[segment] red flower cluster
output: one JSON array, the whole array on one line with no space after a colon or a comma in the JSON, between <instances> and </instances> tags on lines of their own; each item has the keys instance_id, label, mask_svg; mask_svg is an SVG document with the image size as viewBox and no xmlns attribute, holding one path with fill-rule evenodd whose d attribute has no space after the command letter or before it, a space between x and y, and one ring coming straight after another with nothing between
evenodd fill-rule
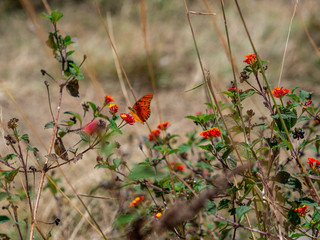
<instances>
[{"instance_id":1,"label":"red flower cluster","mask_svg":"<svg viewBox=\"0 0 320 240\"><path fill-rule=\"evenodd\" d=\"M109 111L112 115L116 114L119 108L117 104L109 104L108 109L109 107Z\"/></svg>"},{"instance_id":2,"label":"red flower cluster","mask_svg":"<svg viewBox=\"0 0 320 240\"><path fill-rule=\"evenodd\" d=\"M256 61L256 55L254 54L247 53L249 54L246 56L245 55L246 59L242 62L245 62L250 65L254 64Z\"/></svg>"},{"instance_id":3,"label":"red flower cluster","mask_svg":"<svg viewBox=\"0 0 320 240\"><path fill-rule=\"evenodd\" d=\"M169 125L169 121L165 122L163 122L158 124L157 128L160 130L166 130L167 129Z\"/></svg>"},{"instance_id":4,"label":"red flower cluster","mask_svg":"<svg viewBox=\"0 0 320 240\"><path fill-rule=\"evenodd\" d=\"M87 134L91 135L97 131L98 127L98 120L96 119L94 120L93 120L87 124L82 128L82 131Z\"/></svg>"},{"instance_id":5,"label":"red flower cluster","mask_svg":"<svg viewBox=\"0 0 320 240\"><path fill-rule=\"evenodd\" d=\"M284 96L289 93L290 93L290 90L286 89L283 89L283 87L279 88L278 86L276 89L275 87L273 91L272 92L273 96L279 98L283 97Z\"/></svg>"},{"instance_id":6,"label":"red flower cluster","mask_svg":"<svg viewBox=\"0 0 320 240\"><path fill-rule=\"evenodd\" d=\"M221 133L219 129L216 127L214 127L205 131L203 131L199 134L202 136L206 139L207 139L207 140L212 138L215 137L221 137Z\"/></svg>"},{"instance_id":7,"label":"red flower cluster","mask_svg":"<svg viewBox=\"0 0 320 240\"><path fill-rule=\"evenodd\" d=\"M136 122L135 121L134 118L130 115L125 113L121 113L120 116L127 124L132 125Z\"/></svg>"},{"instance_id":8,"label":"red flower cluster","mask_svg":"<svg viewBox=\"0 0 320 240\"><path fill-rule=\"evenodd\" d=\"M300 217L301 216L304 216L307 211L307 206L305 205L301 206L303 207L298 208L297 207L294 211L298 213Z\"/></svg>"},{"instance_id":9,"label":"red flower cluster","mask_svg":"<svg viewBox=\"0 0 320 240\"><path fill-rule=\"evenodd\" d=\"M106 105L111 102L115 102L114 97L112 97L106 94L104 104Z\"/></svg>"},{"instance_id":10,"label":"red flower cluster","mask_svg":"<svg viewBox=\"0 0 320 240\"><path fill-rule=\"evenodd\" d=\"M184 165L180 163L178 163L174 161L171 163L171 168L176 172L183 172L184 170Z\"/></svg>"},{"instance_id":11,"label":"red flower cluster","mask_svg":"<svg viewBox=\"0 0 320 240\"><path fill-rule=\"evenodd\" d=\"M231 92L236 92L237 89L234 87L232 87L227 90ZM242 92L242 90L240 89L237 90L240 92Z\"/></svg>"},{"instance_id":12,"label":"red flower cluster","mask_svg":"<svg viewBox=\"0 0 320 240\"><path fill-rule=\"evenodd\" d=\"M139 196L141 197L137 197L130 203L129 207L137 206L142 200L144 200L145 197L143 196Z\"/></svg>"},{"instance_id":13,"label":"red flower cluster","mask_svg":"<svg viewBox=\"0 0 320 240\"><path fill-rule=\"evenodd\" d=\"M309 162L308 160L308 163L310 167L310 168L314 170L316 168L320 168L320 161L317 160L313 158L308 158ZM314 164L315 162L315 166Z\"/></svg>"},{"instance_id":14,"label":"red flower cluster","mask_svg":"<svg viewBox=\"0 0 320 240\"><path fill-rule=\"evenodd\" d=\"M160 134L160 130L156 129L154 130L152 130L152 134L149 134L149 141L153 141L155 139L153 138L158 138L158 137Z\"/></svg>"}]
</instances>

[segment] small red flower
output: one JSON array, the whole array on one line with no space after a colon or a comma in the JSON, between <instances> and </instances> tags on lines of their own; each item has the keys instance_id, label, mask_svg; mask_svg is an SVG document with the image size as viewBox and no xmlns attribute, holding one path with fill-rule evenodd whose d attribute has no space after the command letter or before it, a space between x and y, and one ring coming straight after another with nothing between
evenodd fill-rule
<instances>
[{"instance_id":1,"label":"small red flower","mask_svg":"<svg viewBox=\"0 0 320 240\"><path fill-rule=\"evenodd\" d=\"M227 90L231 92L236 92L236 88L234 87L232 87ZM240 89L237 90L240 92L242 92L242 90Z\"/></svg>"},{"instance_id":2,"label":"small red flower","mask_svg":"<svg viewBox=\"0 0 320 240\"><path fill-rule=\"evenodd\" d=\"M82 128L82 131L87 134L91 135L97 131L98 127L98 120L94 119L96 120L93 120L87 124Z\"/></svg>"},{"instance_id":3,"label":"small red flower","mask_svg":"<svg viewBox=\"0 0 320 240\"><path fill-rule=\"evenodd\" d=\"M301 206L303 207L298 208L297 207L294 211L298 213L300 217L301 216L304 216L307 211L307 206L305 205Z\"/></svg>"},{"instance_id":4,"label":"small red flower","mask_svg":"<svg viewBox=\"0 0 320 240\"><path fill-rule=\"evenodd\" d=\"M163 215L162 214L161 212L157 212L154 216L155 218L159 218Z\"/></svg>"},{"instance_id":5,"label":"small red flower","mask_svg":"<svg viewBox=\"0 0 320 240\"><path fill-rule=\"evenodd\" d=\"M308 106L312 104L312 100L310 100L306 102L305 105L306 106Z\"/></svg>"},{"instance_id":6,"label":"small red flower","mask_svg":"<svg viewBox=\"0 0 320 240\"><path fill-rule=\"evenodd\" d=\"M154 130L152 130L152 134L149 134L149 141L153 141L155 139L153 138L158 138L158 137L160 134L160 130L156 129Z\"/></svg>"},{"instance_id":7,"label":"small red flower","mask_svg":"<svg viewBox=\"0 0 320 240\"><path fill-rule=\"evenodd\" d=\"M108 109L109 107L109 111L112 115L116 114L119 108L117 104L109 104Z\"/></svg>"},{"instance_id":8,"label":"small red flower","mask_svg":"<svg viewBox=\"0 0 320 240\"><path fill-rule=\"evenodd\" d=\"M136 122L135 121L134 118L130 115L125 113L121 113L120 116L124 121L130 125L134 125L132 124Z\"/></svg>"},{"instance_id":9,"label":"small red flower","mask_svg":"<svg viewBox=\"0 0 320 240\"><path fill-rule=\"evenodd\" d=\"M313 169L313 170L317 168L320 168L320 161L317 160L313 158L308 158L309 162L308 160L308 163L311 169ZM315 162L315 166L314 164Z\"/></svg>"},{"instance_id":10,"label":"small red flower","mask_svg":"<svg viewBox=\"0 0 320 240\"><path fill-rule=\"evenodd\" d=\"M199 134L202 135L206 140L207 138L207 140L212 138L215 137L221 137L221 133L219 129L216 127L214 127L205 131L203 131Z\"/></svg>"},{"instance_id":11,"label":"small red flower","mask_svg":"<svg viewBox=\"0 0 320 240\"><path fill-rule=\"evenodd\" d=\"M167 129L169 125L169 121L165 122L163 122L158 124L157 128L160 130L166 130Z\"/></svg>"},{"instance_id":12,"label":"small red flower","mask_svg":"<svg viewBox=\"0 0 320 240\"><path fill-rule=\"evenodd\" d=\"M172 169L176 172L183 172L184 170L184 165L180 163L178 163L174 161L170 164Z\"/></svg>"},{"instance_id":13,"label":"small red flower","mask_svg":"<svg viewBox=\"0 0 320 240\"><path fill-rule=\"evenodd\" d=\"M247 53L249 54L246 56L245 55L246 59L242 62L245 62L250 65L254 64L256 61L256 55L254 54Z\"/></svg>"},{"instance_id":14,"label":"small red flower","mask_svg":"<svg viewBox=\"0 0 320 240\"><path fill-rule=\"evenodd\" d=\"M201 111L198 111L194 114L197 115L201 115Z\"/></svg>"},{"instance_id":15,"label":"small red flower","mask_svg":"<svg viewBox=\"0 0 320 240\"><path fill-rule=\"evenodd\" d=\"M115 102L114 97L112 97L106 94L104 104L106 105L111 102Z\"/></svg>"},{"instance_id":16,"label":"small red flower","mask_svg":"<svg viewBox=\"0 0 320 240\"><path fill-rule=\"evenodd\" d=\"M137 206L142 200L144 200L145 197L143 196L139 196L141 197L137 197L130 203L129 207Z\"/></svg>"},{"instance_id":17,"label":"small red flower","mask_svg":"<svg viewBox=\"0 0 320 240\"><path fill-rule=\"evenodd\" d=\"M283 87L279 88L278 86L276 89L275 87L273 91L272 92L273 96L279 98L283 97L284 96L289 93L290 93L290 90L286 89L283 89Z\"/></svg>"}]
</instances>

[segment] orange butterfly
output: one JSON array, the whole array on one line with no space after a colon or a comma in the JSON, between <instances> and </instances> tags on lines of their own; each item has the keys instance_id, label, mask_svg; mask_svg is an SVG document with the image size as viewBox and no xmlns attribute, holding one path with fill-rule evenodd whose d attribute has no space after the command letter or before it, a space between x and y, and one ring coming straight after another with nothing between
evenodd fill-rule
<instances>
[{"instance_id":1,"label":"orange butterfly","mask_svg":"<svg viewBox=\"0 0 320 240\"><path fill-rule=\"evenodd\" d=\"M133 117L136 121L140 121L143 125L149 117L150 117L151 112L150 109L150 104L153 97L153 95L151 94L147 94L142 97L134 104L132 108L129 107L130 112Z\"/></svg>"}]
</instances>

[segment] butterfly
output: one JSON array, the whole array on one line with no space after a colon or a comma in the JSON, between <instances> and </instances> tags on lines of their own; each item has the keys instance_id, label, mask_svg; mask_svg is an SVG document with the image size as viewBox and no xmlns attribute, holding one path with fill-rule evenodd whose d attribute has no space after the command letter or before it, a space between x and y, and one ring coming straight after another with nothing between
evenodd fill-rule
<instances>
[{"instance_id":1,"label":"butterfly","mask_svg":"<svg viewBox=\"0 0 320 240\"><path fill-rule=\"evenodd\" d=\"M129 107L130 112L133 117L136 121L140 121L143 125L149 117L150 117L151 112L150 109L150 104L153 97L153 95L151 94L147 94L142 97L134 104L132 108Z\"/></svg>"}]
</instances>

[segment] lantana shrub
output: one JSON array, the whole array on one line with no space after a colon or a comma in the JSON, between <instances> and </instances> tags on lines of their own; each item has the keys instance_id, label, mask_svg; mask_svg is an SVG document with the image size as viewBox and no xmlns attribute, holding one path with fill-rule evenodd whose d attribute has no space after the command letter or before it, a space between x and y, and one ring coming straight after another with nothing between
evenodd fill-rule
<instances>
[{"instance_id":1,"label":"lantana shrub","mask_svg":"<svg viewBox=\"0 0 320 240\"><path fill-rule=\"evenodd\" d=\"M107 226L99 225L99 218L91 214L89 209L82 203L92 227L104 239L112 238L120 235L129 239L145 239L154 235L159 239L249 239L295 239L302 236L319 239L320 207L319 189L320 171L319 151L320 139L317 130L320 123L318 109L312 101L312 93L299 88L289 90L284 85L272 88L266 80L267 61L260 59L257 54L247 54L242 62L243 70L238 79L222 92L230 101L226 103L212 101L205 103L209 111L185 117L194 123L194 131L181 136L171 131L170 126L177 123L167 121L159 123L144 139L143 145L148 151L143 158L134 163L128 163L125 156L117 155L117 150L122 144L115 141L115 137L138 124L129 112L120 108L111 91L101 100L102 105L87 101L82 104L83 112L79 113L70 110L60 113L62 95L66 92L74 97L78 97L82 78L81 67L83 63L78 64L70 58L75 54L69 47L73 42L70 36L62 36L57 27L57 22L62 18L63 14L54 10L50 15L42 14L53 24L53 31L49 33L48 43L61 67L62 77L55 79L43 69L41 72L46 80L55 83L60 94L57 100L59 106L52 116L52 120L45 125L45 129L51 130L51 144L47 154L40 153L36 146L31 145L29 136L20 131L20 121L13 117L7 124L5 140L11 152L1 154L0 165L2 212L0 218L0 224L10 222L17 232L1 230L1 239L9 239L10 234L16 239L23 239L25 234L32 237L35 233L43 239L49 239L51 231L44 231L40 223L38 210L42 191L51 191L53 198L60 194L67 198L60 183L50 173L58 168L64 171L72 164L76 164L84 159L89 151L94 151L96 155L96 168L113 176L120 186L117 190L128 189L130 193L119 205L114 222ZM244 107L253 95L265 105L263 112ZM46 159L44 163L35 166L27 160L31 154L35 156L42 155ZM18 175L22 176L23 187L18 192L14 190ZM208 72L206 82L211 100L215 94L209 86L211 80ZM66 144L64 139L72 133L75 142ZM28 209L18 209L19 201L27 202ZM54 228L59 228L61 220L58 215L54 220ZM105 229L110 227L114 230L107 235ZM37 178L36 187L30 183Z\"/></svg>"}]
</instances>

